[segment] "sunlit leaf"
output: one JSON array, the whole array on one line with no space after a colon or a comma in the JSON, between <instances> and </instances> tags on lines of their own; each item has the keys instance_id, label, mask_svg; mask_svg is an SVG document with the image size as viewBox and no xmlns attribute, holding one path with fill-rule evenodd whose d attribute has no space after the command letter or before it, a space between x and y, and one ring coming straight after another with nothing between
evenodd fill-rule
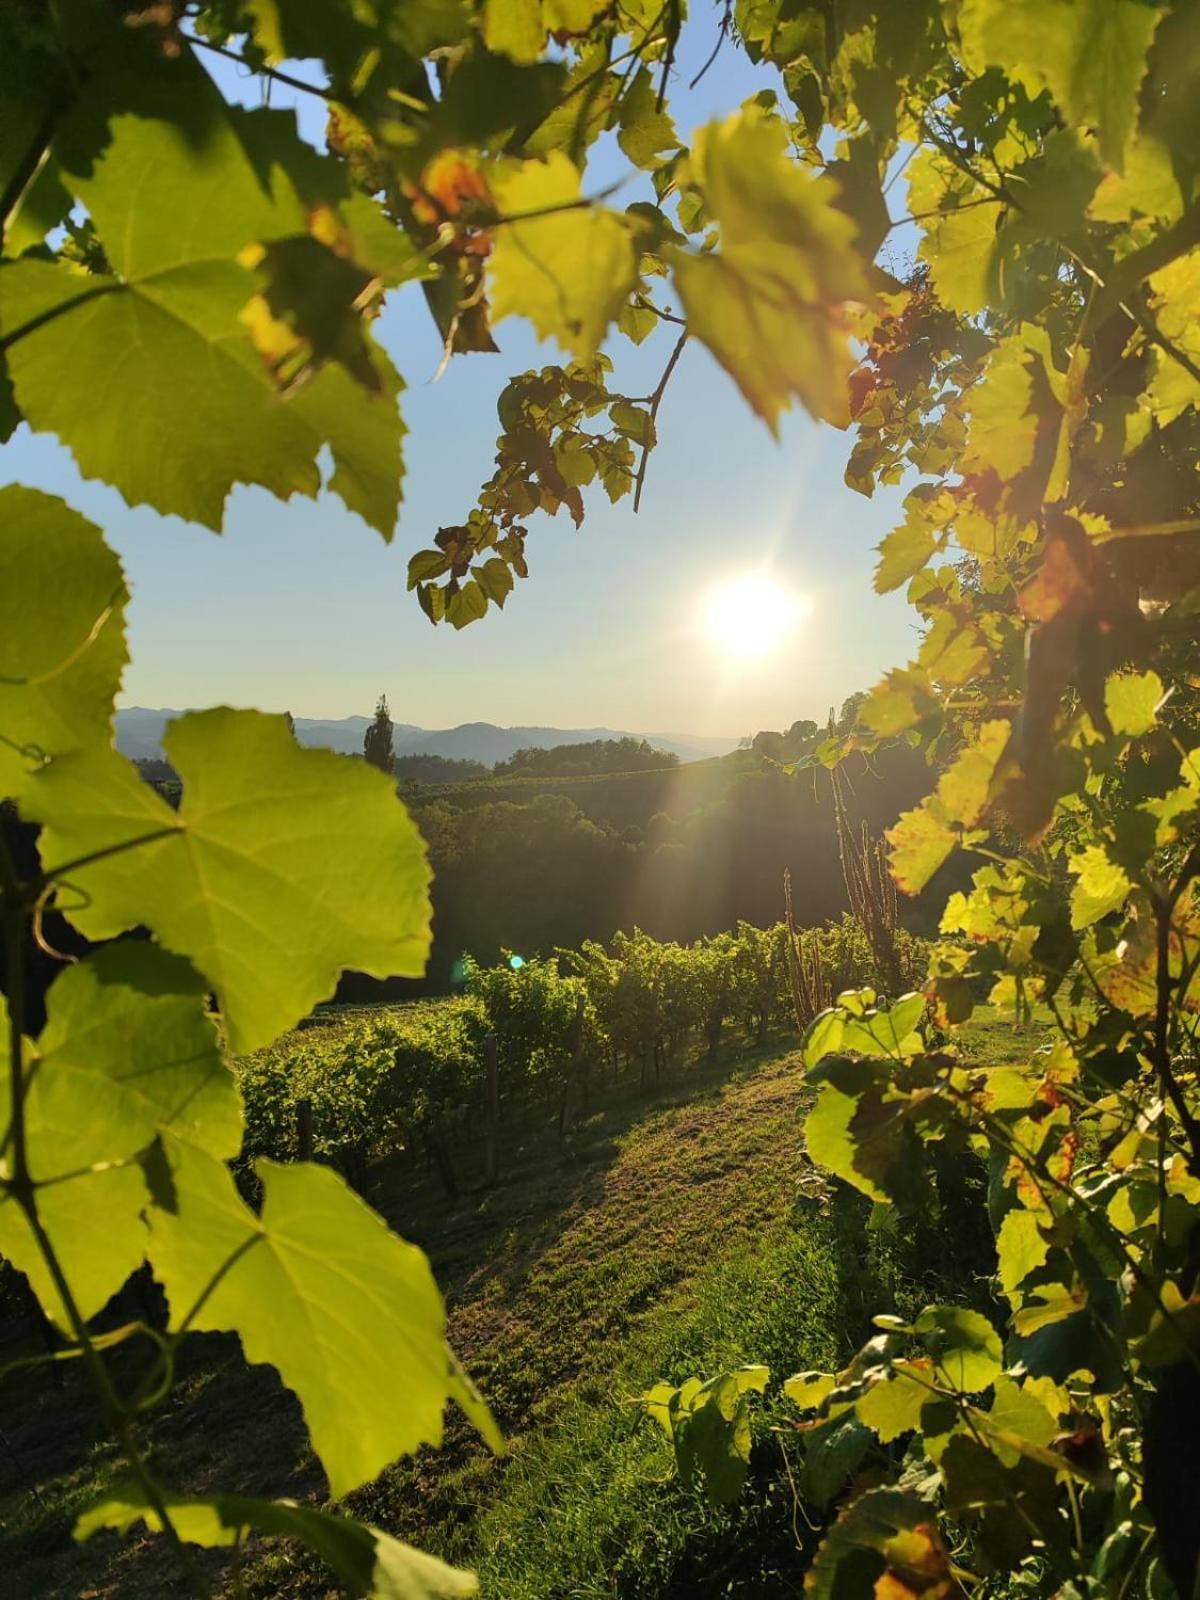
<instances>
[{"instance_id":1,"label":"sunlit leaf","mask_svg":"<svg viewBox=\"0 0 1200 1600\"><path fill-rule=\"evenodd\" d=\"M781 411L797 397L812 414L844 427L849 419L848 380L852 364L847 303L870 298L862 262L853 247L854 225L838 208L833 183L805 173L788 155L785 125L752 107L697 134L691 157L691 172L707 214L721 231L718 250L694 256L672 246L668 253L691 330L729 371L753 407L774 431Z\"/></svg>"},{"instance_id":2,"label":"sunlit leaf","mask_svg":"<svg viewBox=\"0 0 1200 1600\"><path fill-rule=\"evenodd\" d=\"M443 1410L451 1388L442 1302L423 1252L394 1235L330 1168L261 1162L258 1169L265 1195L261 1217L244 1206L223 1163L174 1140L166 1146L172 1181L172 1206L155 1206L150 1218L149 1259L170 1300L173 1327L237 1331L250 1362L270 1362L299 1397L313 1442L336 1499L372 1478L397 1456L441 1439Z\"/></svg>"},{"instance_id":3,"label":"sunlit leaf","mask_svg":"<svg viewBox=\"0 0 1200 1600\"><path fill-rule=\"evenodd\" d=\"M107 745L111 737L113 704L127 657L122 624L126 592L120 561L105 543L100 531L61 501L35 490L13 485L0 489L0 794L18 797L41 760L73 749Z\"/></svg>"},{"instance_id":4,"label":"sunlit leaf","mask_svg":"<svg viewBox=\"0 0 1200 1600\"><path fill-rule=\"evenodd\" d=\"M579 172L566 155L554 151L543 161L527 161L497 175L492 188L502 216L515 219L498 228L489 268L494 321L516 313L528 318L541 338L552 338L582 361L591 358L633 286L637 274L631 231L623 219L599 204L589 205L582 201Z\"/></svg>"},{"instance_id":5,"label":"sunlit leaf","mask_svg":"<svg viewBox=\"0 0 1200 1600\"><path fill-rule=\"evenodd\" d=\"M266 1043L331 993L341 969L348 967L382 976L421 974L429 947L429 875L423 842L389 780L370 766L326 751L298 747L283 718L223 709L185 716L167 727L164 752L183 781L183 796L176 812L115 752L79 752L52 763L30 788L26 809L45 826L40 848L49 874L83 857L98 857L64 875L84 898L67 904L69 917L90 937L106 938L144 923L168 947L189 958L217 992L232 1048L243 1051Z\"/></svg>"}]
</instances>

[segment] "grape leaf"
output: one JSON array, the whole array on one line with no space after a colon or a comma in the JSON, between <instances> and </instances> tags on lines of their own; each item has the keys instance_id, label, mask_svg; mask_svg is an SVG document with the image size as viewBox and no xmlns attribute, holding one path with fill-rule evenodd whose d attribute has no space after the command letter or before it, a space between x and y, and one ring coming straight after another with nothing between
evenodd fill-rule
<instances>
[{"instance_id":1,"label":"grape leaf","mask_svg":"<svg viewBox=\"0 0 1200 1600\"><path fill-rule=\"evenodd\" d=\"M181 805L176 812L115 752L76 752L52 763L29 787L24 809L45 827L40 846L48 874L80 857L111 851L67 874L86 901L66 914L88 937L105 938L145 923L167 947L189 958L218 994L232 1049L243 1052L267 1043L332 992L338 973L347 966L376 975L420 976L429 950L429 878L422 839L389 780L373 768L327 751L298 747L282 717L220 709L186 716L167 727L163 751L184 782Z\"/></svg>"},{"instance_id":2,"label":"grape leaf","mask_svg":"<svg viewBox=\"0 0 1200 1600\"><path fill-rule=\"evenodd\" d=\"M1147 734L1155 725L1158 711L1164 696L1162 680L1153 670L1142 673L1114 673L1107 679L1104 692L1105 710L1114 733L1131 737Z\"/></svg>"},{"instance_id":3,"label":"grape leaf","mask_svg":"<svg viewBox=\"0 0 1200 1600\"><path fill-rule=\"evenodd\" d=\"M602 207L581 205L580 173L566 155L553 150L544 161L521 162L496 177L492 189L501 214L510 218L543 211L550 213L509 222L497 229L490 264L493 321L515 314L527 316L540 338L553 338L583 362L591 359L636 281L636 265L630 227L622 218Z\"/></svg>"},{"instance_id":4,"label":"grape leaf","mask_svg":"<svg viewBox=\"0 0 1200 1600\"><path fill-rule=\"evenodd\" d=\"M1011 1298L1020 1284L1047 1259L1049 1248L1033 1212L1022 1207L1016 1207L1005 1214L996 1237L999 1281L1005 1294Z\"/></svg>"},{"instance_id":5,"label":"grape leaf","mask_svg":"<svg viewBox=\"0 0 1200 1600\"><path fill-rule=\"evenodd\" d=\"M917 253L928 264L931 278L941 303L962 315L974 315L988 303L990 278L996 247L1000 202L984 188L963 175L942 152L929 146L918 149L909 169L909 210L919 218L923 235Z\"/></svg>"},{"instance_id":6,"label":"grape leaf","mask_svg":"<svg viewBox=\"0 0 1200 1600\"><path fill-rule=\"evenodd\" d=\"M671 116L659 107L657 87L650 69L642 67L620 103L618 142L622 151L637 166L647 170L662 164L663 154L678 148L680 141Z\"/></svg>"},{"instance_id":7,"label":"grape leaf","mask_svg":"<svg viewBox=\"0 0 1200 1600\"><path fill-rule=\"evenodd\" d=\"M1111 912L1121 909L1134 887L1123 868L1111 859L1102 845L1090 845L1068 858L1068 870L1077 877L1072 889L1070 905L1072 927L1077 930L1087 928Z\"/></svg>"},{"instance_id":8,"label":"grape leaf","mask_svg":"<svg viewBox=\"0 0 1200 1600\"><path fill-rule=\"evenodd\" d=\"M910 514L906 521L887 535L877 548L880 556L874 579L875 593L882 594L891 592L912 577L926 565L937 544L937 537L931 527Z\"/></svg>"},{"instance_id":9,"label":"grape leaf","mask_svg":"<svg viewBox=\"0 0 1200 1600\"><path fill-rule=\"evenodd\" d=\"M854 1405L860 1421L873 1430L884 1444L890 1443L902 1435L919 1427L922 1409L932 1397L931 1388L934 1377L930 1361L896 1362L889 1378L872 1384Z\"/></svg>"},{"instance_id":10,"label":"grape leaf","mask_svg":"<svg viewBox=\"0 0 1200 1600\"><path fill-rule=\"evenodd\" d=\"M241 1143L241 1107L232 1075L221 1060L212 1023L204 1011L204 985L187 962L142 942L109 945L63 972L49 990L46 1027L27 1051L25 1113L28 1170L37 1185L37 1209L85 1320L95 1314L143 1260L146 1234L140 1217L149 1197L141 1168L131 1160L165 1129L219 1158L235 1155ZM27 1275L48 1315L65 1327L70 1323L34 1238L15 1199L0 1200L0 1250ZM0 1043L0 1130L7 1145L10 1101L8 1035Z\"/></svg>"},{"instance_id":11,"label":"grape leaf","mask_svg":"<svg viewBox=\"0 0 1200 1600\"><path fill-rule=\"evenodd\" d=\"M0 795L18 797L40 758L110 742L114 699L127 657L122 625L126 591L120 563L97 528L57 498L15 484L0 491Z\"/></svg>"},{"instance_id":12,"label":"grape leaf","mask_svg":"<svg viewBox=\"0 0 1200 1600\"><path fill-rule=\"evenodd\" d=\"M872 1595L879 1600L913 1600L917 1596L938 1600L953 1593L950 1558L938 1531L933 1508L917 1495L896 1489L874 1488L857 1497L838 1517L816 1552L804 1587L811 1600L836 1600L845 1594Z\"/></svg>"},{"instance_id":13,"label":"grape leaf","mask_svg":"<svg viewBox=\"0 0 1200 1600\"><path fill-rule=\"evenodd\" d=\"M1146 69L1148 51L1162 11L1139 0L966 0L958 20L967 64L979 72L992 65L1001 67L1033 95L1048 87L1066 118L1079 126L1096 126L1101 154L1110 166L1122 171L1126 142L1136 122L1138 92Z\"/></svg>"},{"instance_id":14,"label":"grape leaf","mask_svg":"<svg viewBox=\"0 0 1200 1600\"><path fill-rule=\"evenodd\" d=\"M667 252L692 332L705 343L738 384L749 403L776 433L779 414L796 396L814 416L845 426L849 422L848 377L853 364L849 342L848 303L870 298L862 262L852 243L856 225L837 207L838 189L832 181L807 174L789 157L784 123L751 107L696 134L690 172L706 213L720 228L720 248L713 253L689 254L674 246Z\"/></svg>"},{"instance_id":15,"label":"grape leaf","mask_svg":"<svg viewBox=\"0 0 1200 1600\"><path fill-rule=\"evenodd\" d=\"M443 1409L451 1388L443 1305L424 1253L398 1237L327 1167L261 1161L256 1168L266 1195L258 1217L239 1198L224 1164L178 1140L166 1142L175 1210L158 1205L151 1211L148 1257L171 1302L172 1327L239 1332L248 1361L272 1363L300 1399L315 1449L325 1469L335 1499L368 1481L398 1456L441 1438Z\"/></svg>"},{"instance_id":16,"label":"grape leaf","mask_svg":"<svg viewBox=\"0 0 1200 1600\"><path fill-rule=\"evenodd\" d=\"M221 1492L206 1498L163 1497L173 1525L184 1541L202 1546L234 1545L249 1530L268 1537L295 1537L329 1565L348 1593L370 1600L454 1600L477 1593L478 1585L473 1574L456 1569L380 1531L353 1520L288 1501L269 1501ZM103 1528L125 1533L139 1524L161 1532L161 1520L135 1482L119 1485L75 1520L74 1539L84 1541Z\"/></svg>"},{"instance_id":17,"label":"grape leaf","mask_svg":"<svg viewBox=\"0 0 1200 1600\"><path fill-rule=\"evenodd\" d=\"M643 1397L648 1411L672 1441L681 1478L687 1486L699 1480L711 1505L720 1506L735 1500L743 1488L749 1468L751 1444L749 1393L763 1391L770 1373L765 1365L746 1366L702 1382L693 1377L677 1388L665 1383L657 1385Z\"/></svg>"},{"instance_id":18,"label":"grape leaf","mask_svg":"<svg viewBox=\"0 0 1200 1600\"><path fill-rule=\"evenodd\" d=\"M937 1366L954 1388L967 1393L989 1388L1003 1368L1001 1339L985 1316L962 1307L938 1305L926 1308L915 1321L914 1327Z\"/></svg>"},{"instance_id":19,"label":"grape leaf","mask_svg":"<svg viewBox=\"0 0 1200 1600\"><path fill-rule=\"evenodd\" d=\"M919 893L952 851L961 836L961 829L970 829L980 820L987 803L993 776L1010 738L1011 724L999 719L981 725L973 740L955 758L940 779L935 791L919 808L903 813L895 826L886 832L893 875L899 887L909 894Z\"/></svg>"},{"instance_id":20,"label":"grape leaf","mask_svg":"<svg viewBox=\"0 0 1200 1600\"><path fill-rule=\"evenodd\" d=\"M332 372L318 373L298 404L282 404L240 316L259 288L258 279L236 259L247 246L309 233L309 213L321 181L334 197L344 179L299 141L290 115L229 109L206 74L185 55L154 73L112 66L96 72L54 144L64 179L90 212L111 270L85 275L66 263L23 258L0 271L0 326L17 403L32 428L56 433L72 451L84 473L115 485L128 500L220 527L226 494L235 482L259 483L281 497L319 491L319 451L330 445L336 467L361 455L364 435L386 452L378 482L346 500L388 538L399 502L399 377L365 330L361 336L380 392L330 383ZM335 476L330 486L341 494L347 479Z\"/></svg>"}]
</instances>

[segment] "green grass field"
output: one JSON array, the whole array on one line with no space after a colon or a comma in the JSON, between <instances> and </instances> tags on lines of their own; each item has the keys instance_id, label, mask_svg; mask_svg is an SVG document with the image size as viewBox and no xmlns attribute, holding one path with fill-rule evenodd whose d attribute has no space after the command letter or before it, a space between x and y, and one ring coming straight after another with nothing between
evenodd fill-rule
<instances>
[{"instance_id":1,"label":"green grass field","mask_svg":"<svg viewBox=\"0 0 1200 1600\"><path fill-rule=\"evenodd\" d=\"M912 1312L941 1291L947 1240L896 1236L859 1196L829 1186L809 1164L801 1146L805 1093L798 1056L779 1045L682 1072L648 1098L623 1090L597 1102L561 1145L551 1123L510 1132L500 1184L447 1203L428 1176L386 1160L372 1171L370 1196L396 1228L428 1249L451 1307L451 1340L486 1392L511 1446L497 1461L455 1420L441 1449L400 1464L352 1499L360 1516L480 1572L484 1595L511 1600L798 1594L814 1536L794 1488L795 1436L786 1415L761 1414L748 1491L736 1506L716 1515L676 1481L667 1444L635 1400L656 1379L704 1375L751 1360L769 1363L776 1377L845 1359L868 1333L873 1312ZM0 1595L5 1600L170 1596L181 1592L158 1540L100 1535L85 1548L70 1542L73 1516L117 1477L118 1465L77 1370L61 1364L53 1375L9 1374L0 1393ZM215 1483L245 1492L321 1497L321 1473L305 1450L298 1409L269 1369L247 1369L232 1337L197 1337L176 1390L146 1432L174 1487L195 1493ZM291 1549L261 1545L248 1551L243 1591L254 1599L328 1595L327 1580ZM979 1060L1001 1060L1014 1041L1009 1026L985 1017L968 1042ZM119 1350L118 1379L133 1382L145 1352ZM234 1594L225 1566L212 1561L217 1592Z\"/></svg>"}]
</instances>

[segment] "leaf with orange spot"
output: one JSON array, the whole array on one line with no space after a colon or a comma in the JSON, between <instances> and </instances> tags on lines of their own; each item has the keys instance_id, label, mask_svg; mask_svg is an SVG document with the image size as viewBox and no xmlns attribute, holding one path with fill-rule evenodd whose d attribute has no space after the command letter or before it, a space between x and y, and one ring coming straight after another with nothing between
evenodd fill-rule
<instances>
[{"instance_id":1,"label":"leaf with orange spot","mask_svg":"<svg viewBox=\"0 0 1200 1600\"><path fill-rule=\"evenodd\" d=\"M838 1518L818 1550L806 1578L804 1591L813 1600L832 1600L843 1592L875 1596L877 1600L945 1600L954 1590L949 1555L928 1503L910 1492L878 1487L858 1497Z\"/></svg>"}]
</instances>

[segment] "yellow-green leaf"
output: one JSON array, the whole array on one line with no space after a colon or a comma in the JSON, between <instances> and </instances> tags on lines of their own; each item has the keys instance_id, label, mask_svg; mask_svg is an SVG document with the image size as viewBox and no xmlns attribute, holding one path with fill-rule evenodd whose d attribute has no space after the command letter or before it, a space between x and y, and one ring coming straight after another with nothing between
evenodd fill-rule
<instances>
[{"instance_id":1,"label":"yellow-green leaf","mask_svg":"<svg viewBox=\"0 0 1200 1600\"><path fill-rule=\"evenodd\" d=\"M1124 869L1110 858L1102 845L1090 845L1067 859L1068 870L1077 878L1071 893L1070 909L1072 926L1078 930L1085 929L1112 912L1122 908L1134 886Z\"/></svg>"},{"instance_id":2,"label":"yellow-green leaf","mask_svg":"<svg viewBox=\"0 0 1200 1600\"><path fill-rule=\"evenodd\" d=\"M243 1203L224 1164L176 1140L166 1145L172 1180L170 1206L156 1205L150 1216L149 1259L169 1298L172 1327L239 1332L248 1361L272 1363L300 1399L312 1440L336 1499L374 1477L397 1456L441 1439L444 1407L451 1388L443 1305L424 1252L396 1236L332 1169L305 1164L259 1163L265 1198L259 1217Z\"/></svg>"},{"instance_id":3,"label":"yellow-green leaf","mask_svg":"<svg viewBox=\"0 0 1200 1600\"><path fill-rule=\"evenodd\" d=\"M378 976L422 974L429 947L429 873L422 839L388 778L360 761L297 745L282 717L221 709L186 716L168 726L163 749L183 781L183 796L176 812L115 752L77 752L53 762L30 786L24 809L45 827L39 847L51 876L73 860L102 854L64 874L81 896L67 908L73 922L90 937L106 938L144 923L169 948L188 957L217 993L232 1047L241 1052L265 1044L331 994L340 971L349 967Z\"/></svg>"},{"instance_id":4,"label":"yellow-green leaf","mask_svg":"<svg viewBox=\"0 0 1200 1600\"><path fill-rule=\"evenodd\" d=\"M703 341L735 380L751 405L775 432L780 412L797 397L812 414L844 427L849 419L847 379L852 368L847 303L869 299L863 263L853 246L856 225L837 207L838 191L832 181L805 172L789 155L785 124L752 106L697 133L691 160L691 176L709 218L720 228L719 249L692 255L674 247L667 253L693 334Z\"/></svg>"},{"instance_id":5,"label":"yellow-green leaf","mask_svg":"<svg viewBox=\"0 0 1200 1600\"><path fill-rule=\"evenodd\" d=\"M1147 54L1162 10L1139 0L965 0L958 20L967 64L975 71L998 65L1035 95L1048 87L1064 117L1078 127L1096 127L1101 154L1108 163L1120 171L1126 142L1136 122L1138 93L1147 66Z\"/></svg>"},{"instance_id":6,"label":"yellow-green leaf","mask_svg":"<svg viewBox=\"0 0 1200 1600\"><path fill-rule=\"evenodd\" d=\"M16 484L0 489L0 796L18 797L44 757L110 743L113 705L127 658L122 615L127 596L121 565L97 528L58 499Z\"/></svg>"},{"instance_id":7,"label":"yellow-green leaf","mask_svg":"<svg viewBox=\"0 0 1200 1600\"><path fill-rule=\"evenodd\" d=\"M142 1217L149 1196L137 1157L164 1131L222 1158L235 1155L241 1143L241 1108L233 1077L220 1058L214 1026L205 1012L205 986L187 963L148 943L110 944L62 972L49 991L46 1028L25 1049L25 1135L28 1172L35 1182L37 1210L85 1320L96 1314L142 1260L146 1243ZM13 1198L0 1199L0 1251L26 1273L48 1316L66 1328L70 1322L24 1214ZM6 1029L0 1044L0 1140L11 1172L9 1042Z\"/></svg>"},{"instance_id":8,"label":"yellow-green leaf","mask_svg":"<svg viewBox=\"0 0 1200 1600\"><path fill-rule=\"evenodd\" d=\"M636 281L636 261L629 224L604 206L581 204L580 174L567 156L555 150L543 161L528 161L513 165L494 179L493 191L501 216L514 219L497 228L490 264L491 304L495 322L513 314L527 317L541 338L553 338L583 362L591 359Z\"/></svg>"},{"instance_id":9,"label":"yellow-green leaf","mask_svg":"<svg viewBox=\"0 0 1200 1600\"><path fill-rule=\"evenodd\" d=\"M1106 681L1104 694L1105 710L1113 730L1117 734L1133 737L1145 734L1153 728L1157 719L1157 711L1163 699L1163 684L1157 673L1151 670L1143 673L1114 673Z\"/></svg>"}]
</instances>

